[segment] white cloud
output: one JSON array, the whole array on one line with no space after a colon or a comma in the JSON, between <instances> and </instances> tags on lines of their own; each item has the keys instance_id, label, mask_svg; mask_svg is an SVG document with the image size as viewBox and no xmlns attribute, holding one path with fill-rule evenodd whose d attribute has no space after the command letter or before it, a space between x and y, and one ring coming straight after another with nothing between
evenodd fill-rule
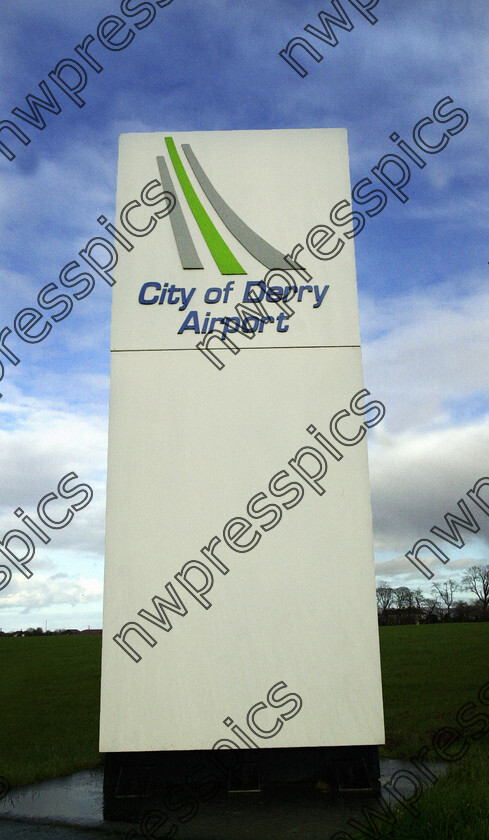
<instances>
[{"instance_id":1,"label":"white cloud","mask_svg":"<svg viewBox=\"0 0 489 840\"><path fill-rule=\"evenodd\" d=\"M103 591L103 584L101 580L95 578L75 577L60 573L49 576L36 573L34 586L34 577L22 584L12 582L2 600L2 609L6 611L13 610L24 614L56 605L64 605L68 604L74 607L78 605L92 603L101 603Z\"/></svg>"},{"instance_id":2,"label":"white cloud","mask_svg":"<svg viewBox=\"0 0 489 840\"><path fill-rule=\"evenodd\" d=\"M393 434L379 432L370 452L370 469L376 548L381 551L410 551L415 542L422 538L436 539L430 533L430 528L436 526L448 530L444 518L446 512L462 515L457 503L463 497L481 528L477 540L483 540L486 548L489 541L489 520L482 510L467 499L466 492L472 489L478 479L489 474L489 416L468 425L428 431L423 433L410 431ZM458 550L445 543L445 551L451 558ZM465 537L473 536L467 531L461 531Z\"/></svg>"},{"instance_id":3,"label":"white cloud","mask_svg":"<svg viewBox=\"0 0 489 840\"><path fill-rule=\"evenodd\" d=\"M483 284L475 277L457 277L425 290L417 290L382 302L363 295L360 308L364 339L364 368L366 385L373 395L386 403L386 417L371 438L369 452L375 544L379 556L395 555L378 565L378 575L409 585L427 582L403 556L420 538L434 538L429 529L437 525L446 531L445 513L461 514L457 504L464 497L481 528L477 536L461 530L467 543L461 558L458 549L445 542L445 550L452 562L445 568L435 560L432 566L438 577L461 571L473 561L465 555L479 554L478 562L489 557L489 518L464 495L482 476L489 475L489 381L487 365L481 363L489 355L489 338L486 315L489 305L489 297Z\"/></svg>"},{"instance_id":4,"label":"white cloud","mask_svg":"<svg viewBox=\"0 0 489 840\"><path fill-rule=\"evenodd\" d=\"M378 585L380 580L385 580L391 587L407 586L413 589L419 588L426 594L430 592L432 584L441 583L450 578L455 580L459 586L464 573L472 565L486 565L480 558L465 555L461 556L451 557L449 563L445 565L436 560L426 562L427 567L433 574L433 578L429 579L419 570L411 564L404 554L388 560L376 562L375 571ZM472 596L459 589L456 599L471 600Z\"/></svg>"},{"instance_id":5,"label":"white cloud","mask_svg":"<svg viewBox=\"0 0 489 840\"><path fill-rule=\"evenodd\" d=\"M70 472L76 473L81 482L89 484L94 492L93 500L76 514L72 522L63 529L53 532L49 553L64 551L68 549L103 552L107 427L106 418L95 415L76 413L59 400L51 406L36 398L22 397L14 405L0 400L0 471L3 481L0 509L0 533L21 525L12 512L19 506L34 517L38 501L49 492L55 492L59 481Z\"/></svg>"},{"instance_id":6,"label":"white cloud","mask_svg":"<svg viewBox=\"0 0 489 840\"><path fill-rule=\"evenodd\" d=\"M393 432L403 429L423 428L450 421L449 403L469 399L474 394L489 390L489 368L481 362L489 355L489 336L486 313L489 309L489 293L482 283L456 278L450 283L440 284L424 291L419 290L382 301L363 296L360 305L362 327L364 368L367 386L386 403L387 413L382 428Z\"/></svg>"}]
</instances>

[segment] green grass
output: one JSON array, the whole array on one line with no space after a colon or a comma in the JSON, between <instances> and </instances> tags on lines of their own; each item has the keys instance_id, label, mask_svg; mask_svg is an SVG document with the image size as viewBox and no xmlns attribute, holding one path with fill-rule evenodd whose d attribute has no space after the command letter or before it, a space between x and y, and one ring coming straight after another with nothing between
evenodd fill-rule
<instances>
[{"instance_id":1,"label":"green grass","mask_svg":"<svg viewBox=\"0 0 489 840\"><path fill-rule=\"evenodd\" d=\"M0 775L7 778L11 787L70 773L76 770L96 766L102 760L98 751L98 725L99 713L101 636L67 636L33 637L18 638L0 637L0 704L1 714L0 737Z\"/></svg>"},{"instance_id":2,"label":"green grass","mask_svg":"<svg viewBox=\"0 0 489 840\"><path fill-rule=\"evenodd\" d=\"M0 637L0 705L1 713L0 750L0 776L5 776L13 787L99 765L98 736L101 637L75 636L12 638ZM386 746L380 751L386 756L409 758L422 746L431 747L433 734L443 726L456 726L455 716L462 705L471 701L489 716L489 706L481 706L477 701L478 689L488 680L489 627L489 623L394 627L380 628L386 732ZM414 817L402 810L397 813L394 826L380 829L369 836L393 840L489 840L489 807L487 803L489 780L489 736L472 745L461 762L452 765L448 773L423 795L418 804L419 816Z\"/></svg>"},{"instance_id":3,"label":"green grass","mask_svg":"<svg viewBox=\"0 0 489 840\"><path fill-rule=\"evenodd\" d=\"M431 735L442 726L452 724L458 708L466 702L476 701L479 687L489 680L489 623L464 624L427 625L380 628L380 640L383 682L386 744L381 750L382 755L408 759L419 748L428 742Z\"/></svg>"},{"instance_id":4,"label":"green grass","mask_svg":"<svg viewBox=\"0 0 489 840\"><path fill-rule=\"evenodd\" d=\"M488 782L489 778L489 740L486 736L484 741L474 744L464 759L458 764L451 766L447 774L441 777L434 786L425 791L415 805L415 814L410 814L406 809L398 808L394 813L391 825L386 825L371 817L376 829L370 824L368 833L356 833L352 831L345 835L354 840L362 840L366 837L378 840L489 840ZM367 830L368 824L367 817L358 820ZM380 809L374 800L370 809Z\"/></svg>"},{"instance_id":5,"label":"green grass","mask_svg":"<svg viewBox=\"0 0 489 840\"><path fill-rule=\"evenodd\" d=\"M477 741L470 736L477 731L472 727L461 728L456 719L457 712L464 703L474 702L474 713L482 714L489 723L489 706L478 702L478 689L489 680L488 654L489 642L489 624L470 624L393 627L380 628L386 732L386 746L381 749L381 754L397 757L410 758L424 745L429 749L429 757L440 760L433 749L433 736L442 727L456 727L464 738L466 753L461 761L450 763L448 772L432 787L426 790L416 805L417 813L413 815L403 808L397 808L393 825L384 825L377 820L367 834L347 833L356 840L366 837L382 840L489 840L489 824L488 788L489 784L489 736ZM369 822L365 818L359 821L367 828ZM459 749L463 741L458 741L454 747Z\"/></svg>"}]
</instances>

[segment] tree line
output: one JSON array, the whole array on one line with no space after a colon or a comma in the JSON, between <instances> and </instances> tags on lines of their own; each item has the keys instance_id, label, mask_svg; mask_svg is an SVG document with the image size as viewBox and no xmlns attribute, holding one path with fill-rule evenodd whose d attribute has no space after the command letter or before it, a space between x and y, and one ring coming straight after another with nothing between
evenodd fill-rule
<instances>
[{"instance_id":1,"label":"tree line","mask_svg":"<svg viewBox=\"0 0 489 840\"><path fill-rule=\"evenodd\" d=\"M459 584L451 578L444 582L432 584L429 594L425 594L420 588L414 589L404 586L393 588L385 581L380 581L377 587L377 601L379 625L431 623L454 621L461 622L489 620L489 565L474 565L467 569ZM474 596L470 602L456 597L459 592L468 592Z\"/></svg>"}]
</instances>

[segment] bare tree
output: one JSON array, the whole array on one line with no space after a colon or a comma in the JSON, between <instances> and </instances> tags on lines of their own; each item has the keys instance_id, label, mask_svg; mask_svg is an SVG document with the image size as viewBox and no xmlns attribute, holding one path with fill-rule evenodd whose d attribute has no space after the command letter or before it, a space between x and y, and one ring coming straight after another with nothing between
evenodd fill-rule
<instances>
[{"instance_id":1,"label":"bare tree","mask_svg":"<svg viewBox=\"0 0 489 840\"><path fill-rule=\"evenodd\" d=\"M432 590L437 593L446 609L445 618L446 620L450 620L450 613L453 602L454 594L458 589L457 583L453 579L449 579L443 583L436 583L432 585Z\"/></svg>"},{"instance_id":2,"label":"bare tree","mask_svg":"<svg viewBox=\"0 0 489 840\"><path fill-rule=\"evenodd\" d=\"M402 610L409 606L410 598L411 593L408 587L402 586L394 589L394 597L397 608Z\"/></svg>"},{"instance_id":3,"label":"bare tree","mask_svg":"<svg viewBox=\"0 0 489 840\"><path fill-rule=\"evenodd\" d=\"M392 603L393 599L393 590L385 580L380 581L376 591L377 593L377 600L378 608L382 610L382 614L385 614L386 611Z\"/></svg>"},{"instance_id":4,"label":"bare tree","mask_svg":"<svg viewBox=\"0 0 489 840\"><path fill-rule=\"evenodd\" d=\"M419 623L423 621L426 617L426 597L420 587L411 591L413 613L417 622Z\"/></svg>"},{"instance_id":5,"label":"bare tree","mask_svg":"<svg viewBox=\"0 0 489 840\"><path fill-rule=\"evenodd\" d=\"M477 598L480 603L482 611L482 616L486 616L489 604L489 565L484 566L474 565L467 570L462 580L462 586L465 590L473 593Z\"/></svg>"},{"instance_id":6,"label":"bare tree","mask_svg":"<svg viewBox=\"0 0 489 840\"><path fill-rule=\"evenodd\" d=\"M417 610L420 611L422 610L425 604L425 597L421 589L419 588L413 590L412 593L413 600Z\"/></svg>"}]
</instances>

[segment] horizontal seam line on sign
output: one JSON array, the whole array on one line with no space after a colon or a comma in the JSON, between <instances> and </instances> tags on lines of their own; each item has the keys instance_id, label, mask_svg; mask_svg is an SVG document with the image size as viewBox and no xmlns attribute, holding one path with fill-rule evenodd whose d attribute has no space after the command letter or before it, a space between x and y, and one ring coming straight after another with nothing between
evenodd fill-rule
<instances>
[{"instance_id":1,"label":"horizontal seam line on sign","mask_svg":"<svg viewBox=\"0 0 489 840\"><path fill-rule=\"evenodd\" d=\"M324 349L361 348L360 344L355 345L303 345L285 346L247 347L240 348L240 350L253 350L276 349ZM199 349L195 347L189 348L150 348L122 349L112 350L109 352L179 352ZM215 348L216 351L229 349L225 347L223 348Z\"/></svg>"}]
</instances>

